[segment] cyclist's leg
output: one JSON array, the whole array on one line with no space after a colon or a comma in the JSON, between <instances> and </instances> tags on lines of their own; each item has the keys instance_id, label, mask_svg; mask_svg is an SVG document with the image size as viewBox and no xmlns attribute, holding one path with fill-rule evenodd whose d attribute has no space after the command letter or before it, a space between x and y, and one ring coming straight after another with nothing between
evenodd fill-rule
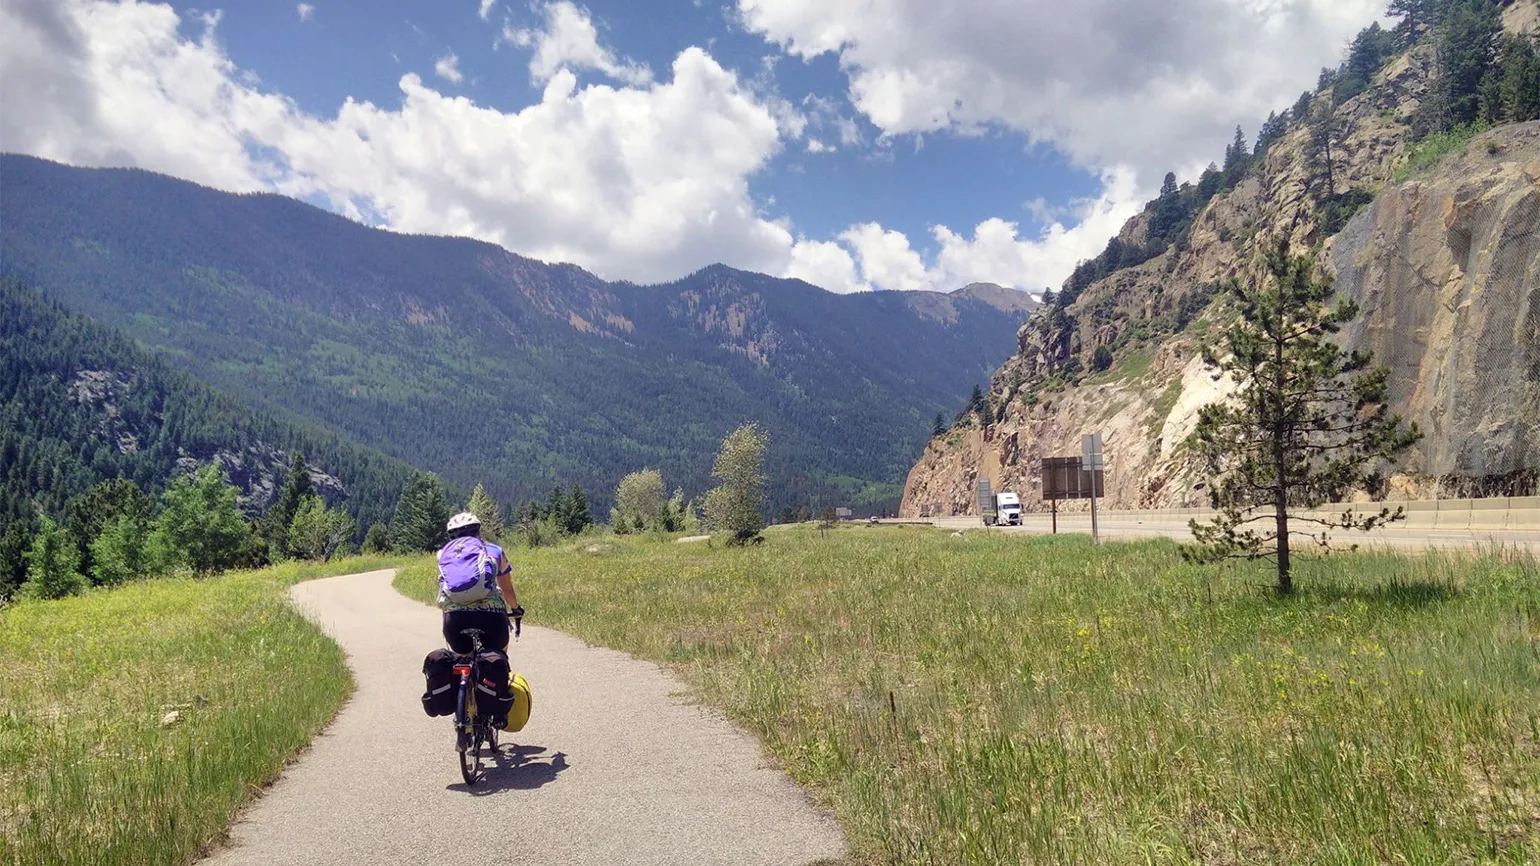
<instances>
[{"instance_id":1,"label":"cyclist's leg","mask_svg":"<svg viewBox=\"0 0 1540 866\"><path fill-rule=\"evenodd\" d=\"M470 637L461 633L465 629L482 627L479 621L468 615L481 613L480 611L462 610L444 611L442 622L442 633L449 648L456 653L463 655L468 654L472 651L473 645Z\"/></svg>"},{"instance_id":2,"label":"cyclist's leg","mask_svg":"<svg viewBox=\"0 0 1540 866\"><path fill-rule=\"evenodd\" d=\"M505 612L494 610L469 611L477 616L474 624L461 627L469 627L481 629L483 646L500 650L506 653L510 638L510 631L509 622Z\"/></svg>"}]
</instances>

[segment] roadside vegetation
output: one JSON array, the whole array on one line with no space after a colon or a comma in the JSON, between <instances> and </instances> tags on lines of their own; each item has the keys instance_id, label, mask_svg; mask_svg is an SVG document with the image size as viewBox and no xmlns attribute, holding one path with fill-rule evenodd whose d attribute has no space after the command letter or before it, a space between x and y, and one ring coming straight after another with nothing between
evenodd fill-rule
<instances>
[{"instance_id":1,"label":"roadside vegetation","mask_svg":"<svg viewBox=\"0 0 1540 866\"><path fill-rule=\"evenodd\" d=\"M1489 128L1483 123L1474 123L1449 130L1432 133L1411 148L1405 163L1397 169L1392 179L1392 183L1401 183L1434 166L1451 154L1463 154L1474 137Z\"/></svg>"},{"instance_id":2,"label":"roadside vegetation","mask_svg":"<svg viewBox=\"0 0 1540 866\"><path fill-rule=\"evenodd\" d=\"M1540 685L1534 648L1540 640L1540 563L1514 555L1404 557L1369 553L1295 560L1296 594L1277 597L1268 564L1237 562L1221 570L1186 563L1172 542L1096 546L1077 536L1024 540L974 532L958 539L929 529L852 527L832 530L773 528L764 544L745 548L665 543L651 536L606 537L517 554L514 574L533 621L672 666L700 697L754 732L787 769L835 808L862 863L1530 863L1540 858ZM425 560L400 571L396 586L410 597L432 599L434 572Z\"/></svg>"},{"instance_id":3,"label":"roadside vegetation","mask_svg":"<svg viewBox=\"0 0 1540 866\"><path fill-rule=\"evenodd\" d=\"M143 581L56 601L23 601L0 610L0 864L162 865L188 863L223 835L236 809L255 791L274 779L284 764L332 718L353 686L340 648L290 607L286 588L302 579L388 567L398 561L375 557L312 564L296 563L207 579L180 578Z\"/></svg>"}]
</instances>

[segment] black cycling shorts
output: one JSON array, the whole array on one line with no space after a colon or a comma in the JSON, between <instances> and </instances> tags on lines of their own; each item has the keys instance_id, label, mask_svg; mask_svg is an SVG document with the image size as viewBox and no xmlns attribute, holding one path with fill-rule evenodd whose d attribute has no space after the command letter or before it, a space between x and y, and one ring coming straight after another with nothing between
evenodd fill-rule
<instances>
[{"instance_id":1,"label":"black cycling shorts","mask_svg":"<svg viewBox=\"0 0 1540 866\"><path fill-rule=\"evenodd\" d=\"M478 629L482 631L481 640L484 648L506 650L510 636L510 623L506 612L495 610L451 610L443 613L443 635L450 649L460 654L469 654L473 649L470 637L460 633L465 629Z\"/></svg>"}]
</instances>

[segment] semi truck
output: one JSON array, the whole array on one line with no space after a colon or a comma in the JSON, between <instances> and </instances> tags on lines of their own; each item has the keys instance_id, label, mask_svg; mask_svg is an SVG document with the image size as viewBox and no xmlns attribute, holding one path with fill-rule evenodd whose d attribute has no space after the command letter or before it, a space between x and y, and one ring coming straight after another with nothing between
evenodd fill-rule
<instances>
[{"instance_id":1,"label":"semi truck","mask_svg":"<svg viewBox=\"0 0 1540 866\"><path fill-rule=\"evenodd\" d=\"M992 493L988 479L980 479L977 483L976 493L981 515L986 526L1002 525L1017 526L1022 525L1022 511L1019 497L1013 492Z\"/></svg>"},{"instance_id":2,"label":"semi truck","mask_svg":"<svg viewBox=\"0 0 1540 866\"><path fill-rule=\"evenodd\" d=\"M995 496L995 525L1018 526L1022 525L1022 508L1018 495L1012 492L1001 492Z\"/></svg>"}]
</instances>

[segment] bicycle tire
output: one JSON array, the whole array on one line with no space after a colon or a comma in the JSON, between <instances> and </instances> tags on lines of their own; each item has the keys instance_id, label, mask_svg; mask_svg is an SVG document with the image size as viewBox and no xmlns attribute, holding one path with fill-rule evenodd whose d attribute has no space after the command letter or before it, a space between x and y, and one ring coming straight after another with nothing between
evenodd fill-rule
<instances>
[{"instance_id":1,"label":"bicycle tire","mask_svg":"<svg viewBox=\"0 0 1540 866\"><path fill-rule=\"evenodd\" d=\"M468 689L463 682L459 693L456 717L457 736L456 741L462 778L467 785L473 785L479 778L479 739L476 734L475 721L471 717L468 702Z\"/></svg>"}]
</instances>

